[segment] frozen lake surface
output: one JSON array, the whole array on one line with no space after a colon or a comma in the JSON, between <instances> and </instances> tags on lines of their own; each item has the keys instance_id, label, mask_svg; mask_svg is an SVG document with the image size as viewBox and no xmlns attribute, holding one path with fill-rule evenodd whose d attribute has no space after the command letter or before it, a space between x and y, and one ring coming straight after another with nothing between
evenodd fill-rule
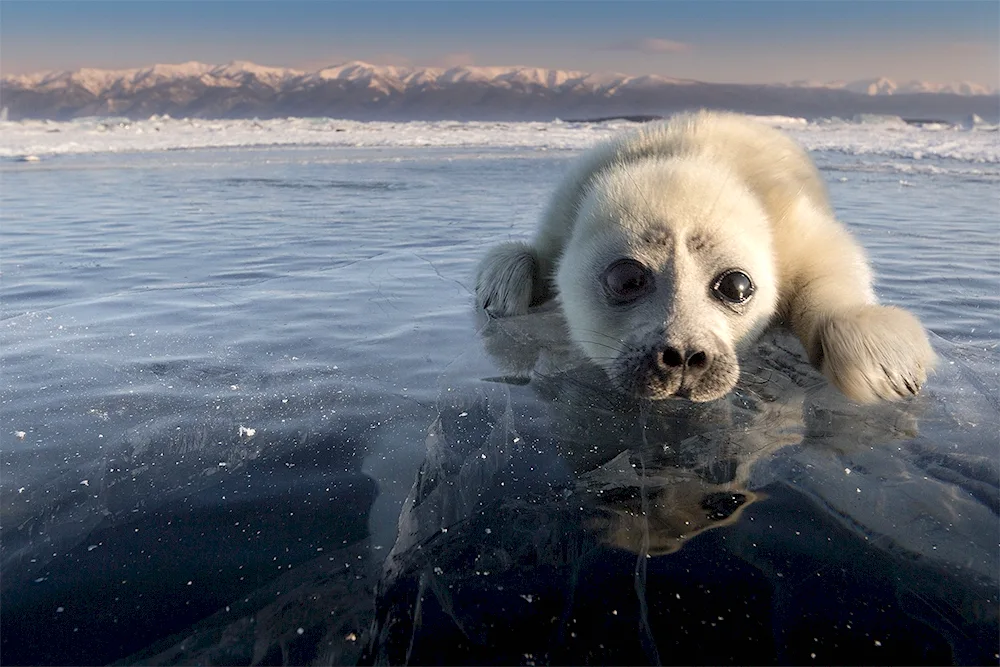
<instances>
[{"instance_id":1,"label":"frozen lake surface","mask_svg":"<svg viewBox=\"0 0 1000 667\"><path fill-rule=\"evenodd\" d=\"M892 122L811 124L772 118L813 150L839 214L866 246L876 267L879 298L914 310L931 330L941 365L920 397L905 404L862 408L844 401L803 363L796 344L779 335L763 341L737 392L712 406L623 404L558 339L558 314L548 311L500 324L476 319L469 289L476 261L494 241L530 236L548 194L580 149L626 124L362 124L333 121L269 121L260 127L155 119L129 125L0 123L0 226L2 365L0 381L0 631L4 664L469 662L518 663L996 663L998 642L1000 358L1000 158L995 128L917 128ZM253 140L269 131L281 141Z\"/></svg>"}]
</instances>

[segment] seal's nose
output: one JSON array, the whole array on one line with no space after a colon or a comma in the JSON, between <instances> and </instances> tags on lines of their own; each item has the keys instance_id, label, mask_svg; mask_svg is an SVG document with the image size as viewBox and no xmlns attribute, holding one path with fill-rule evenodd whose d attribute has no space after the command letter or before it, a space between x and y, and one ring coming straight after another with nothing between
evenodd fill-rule
<instances>
[{"instance_id":1,"label":"seal's nose","mask_svg":"<svg viewBox=\"0 0 1000 667\"><path fill-rule=\"evenodd\" d=\"M664 368L668 370L680 370L682 369L688 373L699 373L709 366L711 359L710 354L702 350L681 350L673 346L667 346L659 357Z\"/></svg>"}]
</instances>

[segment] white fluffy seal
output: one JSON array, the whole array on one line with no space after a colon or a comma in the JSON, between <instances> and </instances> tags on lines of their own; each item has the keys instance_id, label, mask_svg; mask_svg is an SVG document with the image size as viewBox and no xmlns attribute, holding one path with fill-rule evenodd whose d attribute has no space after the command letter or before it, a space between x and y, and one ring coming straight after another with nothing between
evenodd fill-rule
<instances>
[{"instance_id":1,"label":"white fluffy seal","mask_svg":"<svg viewBox=\"0 0 1000 667\"><path fill-rule=\"evenodd\" d=\"M799 337L812 363L849 398L861 402L898 399L917 393L935 359L923 327L909 311L877 304L872 288L872 273L862 249L833 215L821 177L803 149L780 132L736 114L701 112L680 115L620 136L589 151L554 193L532 244L509 241L492 248L479 265L476 287L477 305L496 317L524 314L530 307L557 295L574 342L625 392L653 399L681 397L704 402L722 397L734 387L740 373L737 359L770 325L785 324Z\"/></svg>"}]
</instances>

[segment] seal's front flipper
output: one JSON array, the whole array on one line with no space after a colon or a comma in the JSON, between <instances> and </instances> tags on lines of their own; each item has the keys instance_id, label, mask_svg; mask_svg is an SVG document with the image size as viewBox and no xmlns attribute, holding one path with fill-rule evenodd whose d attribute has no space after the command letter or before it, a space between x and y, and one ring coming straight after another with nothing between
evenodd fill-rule
<instances>
[{"instance_id":1,"label":"seal's front flipper","mask_svg":"<svg viewBox=\"0 0 1000 667\"><path fill-rule=\"evenodd\" d=\"M898 400L917 393L934 364L935 356L924 329L918 320L910 312L894 307L869 304L847 311L826 315L818 322L810 355L813 362L846 396L858 402L869 403L879 400Z\"/></svg>"},{"instance_id":2,"label":"seal's front flipper","mask_svg":"<svg viewBox=\"0 0 1000 667\"><path fill-rule=\"evenodd\" d=\"M493 247L481 261L478 269L476 283L476 297L477 307L487 311L491 316L502 317L525 314L531 305L536 288L536 284L540 279L536 252L529 244L522 242L506 242Z\"/></svg>"}]
</instances>

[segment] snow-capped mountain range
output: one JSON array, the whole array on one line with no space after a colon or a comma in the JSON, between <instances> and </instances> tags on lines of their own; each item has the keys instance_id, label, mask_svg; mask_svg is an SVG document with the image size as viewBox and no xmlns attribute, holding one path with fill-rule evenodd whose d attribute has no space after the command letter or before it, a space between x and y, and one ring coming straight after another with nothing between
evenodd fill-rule
<instances>
[{"instance_id":1,"label":"snow-capped mountain range","mask_svg":"<svg viewBox=\"0 0 1000 667\"><path fill-rule=\"evenodd\" d=\"M997 116L997 91L974 83L938 84L916 81L900 84L887 79L821 83L805 81L772 85L716 84L651 75L600 74L525 67L479 67L427 68L380 66L354 61L310 72L239 62L217 65L194 62L121 70L86 69L5 76L0 79L0 105L7 108L8 119L33 118L64 119L83 116L126 116L136 118L166 113L176 117L249 117L326 116L361 119L537 119L661 113L697 106L732 109L756 113L789 113L812 116L876 113L947 118L975 113L985 117Z\"/></svg>"}]
</instances>

